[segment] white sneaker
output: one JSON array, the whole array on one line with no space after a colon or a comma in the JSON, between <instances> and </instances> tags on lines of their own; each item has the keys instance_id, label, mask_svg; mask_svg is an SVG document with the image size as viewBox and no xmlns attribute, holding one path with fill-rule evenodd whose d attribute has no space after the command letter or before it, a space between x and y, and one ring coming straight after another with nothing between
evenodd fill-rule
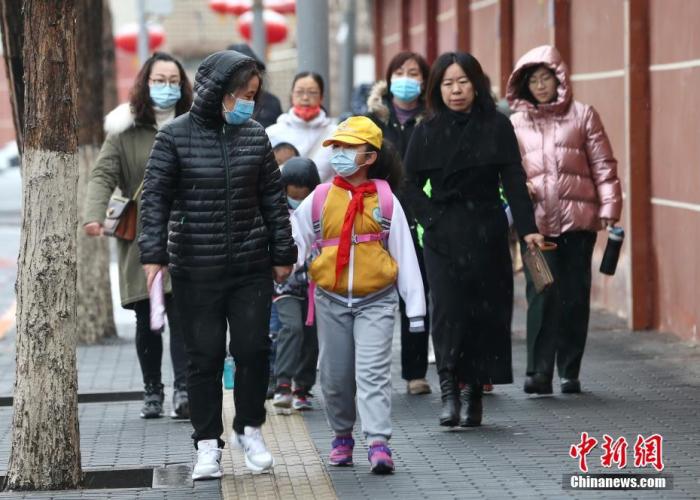
<instances>
[{"instance_id":1,"label":"white sneaker","mask_svg":"<svg viewBox=\"0 0 700 500\"><path fill-rule=\"evenodd\" d=\"M218 441L215 439L199 440L197 444L197 460L192 473L192 479L195 480L221 478L223 474L221 463L221 450L218 446Z\"/></svg>"},{"instance_id":2,"label":"white sneaker","mask_svg":"<svg viewBox=\"0 0 700 500\"><path fill-rule=\"evenodd\" d=\"M266 447L260 427L254 427L246 426L244 429L244 434L239 434L234 431L231 436L231 443L232 447L243 449L244 453L246 466L253 472L262 472L269 471L274 464L274 459Z\"/></svg>"},{"instance_id":3,"label":"white sneaker","mask_svg":"<svg viewBox=\"0 0 700 500\"><path fill-rule=\"evenodd\" d=\"M288 409L292 407L293 397L291 393L277 392L274 396L272 405L277 408Z\"/></svg>"}]
</instances>

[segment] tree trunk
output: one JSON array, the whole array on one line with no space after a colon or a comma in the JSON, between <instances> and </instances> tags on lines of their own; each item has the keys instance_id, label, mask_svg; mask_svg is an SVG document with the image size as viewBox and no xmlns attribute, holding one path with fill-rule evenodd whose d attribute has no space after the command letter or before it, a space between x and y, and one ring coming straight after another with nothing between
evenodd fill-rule
<instances>
[{"instance_id":1,"label":"tree trunk","mask_svg":"<svg viewBox=\"0 0 700 500\"><path fill-rule=\"evenodd\" d=\"M78 422L76 353L76 229L77 146L75 28L75 0L25 0L23 7L25 89L24 124L24 149L22 161L23 217L17 280L16 378L13 407L12 440L6 483L9 489L18 490L77 488L81 480L80 444Z\"/></svg>"},{"instance_id":2,"label":"tree trunk","mask_svg":"<svg viewBox=\"0 0 700 500\"><path fill-rule=\"evenodd\" d=\"M83 220L79 220L77 227L77 260L78 264L77 297L77 329L78 339L81 344L95 344L105 339L117 336L112 301L110 270L110 256L108 239L104 237L90 237L85 234L83 228ZM87 185L90 173L99 152L99 146L94 144L83 144L78 147L78 166L79 174L77 198L77 205L82 210L87 192Z\"/></svg>"},{"instance_id":3,"label":"tree trunk","mask_svg":"<svg viewBox=\"0 0 700 500\"><path fill-rule=\"evenodd\" d=\"M118 106L118 95L116 83L116 59L114 41L112 27L112 17L108 0L103 0L103 28L102 33L103 41L102 45L103 53L103 78L104 82L103 103L103 111L105 115Z\"/></svg>"},{"instance_id":4,"label":"tree trunk","mask_svg":"<svg viewBox=\"0 0 700 500\"><path fill-rule=\"evenodd\" d=\"M77 228L77 254L78 270L77 293L77 328L79 343L92 344L117 335L114 320L111 291L109 246L107 239L87 236L83 230L82 212L87 191L88 180L104 138L102 122L104 112L103 49L103 11L101 3L96 10L94 0L76 0L77 17L76 30L76 56L81 62L78 68L78 93L77 110L79 123L78 134L78 168L79 174L77 204L80 214Z\"/></svg>"},{"instance_id":5,"label":"tree trunk","mask_svg":"<svg viewBox=\"0 0 700 500\"><path fill-rule=\"evenodd\" d=\"M20 153L22 149L23 114L24 102L24 75L22 51L23 43L22 5L20 0L3 0L0 4L0 16L2 16L2 23L0 29L2 33L2 43L10 94L10 98L16 135L16 140Z\"/></svg>"}]
</instances>

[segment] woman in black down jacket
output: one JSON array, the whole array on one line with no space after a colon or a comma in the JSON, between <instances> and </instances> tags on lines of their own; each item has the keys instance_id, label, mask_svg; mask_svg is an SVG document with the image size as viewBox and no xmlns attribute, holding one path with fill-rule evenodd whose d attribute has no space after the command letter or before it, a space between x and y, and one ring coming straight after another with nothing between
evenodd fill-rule
<instances>
[{"instance_id":1,"label":"woman in black down jacket","mask_svg":"<svg viewBox=\"0 0 700 500\"><path fill-rule=\"evenodd\" d=\"M279 281L286 279L296 258L285 198L280 182L280 174L264 128L250 118L262 86L262 70L256 61L234 51L220 51L202 61L195 78L195 99L191 111L175 119L158 132L146 170L141 213L143 230L138 241L149 287L156 273L167 265L172 278L175 303L181 314L186 347L189 358L188 387L195 444L198 455L192 479L221 477L222 391L222 369L226 352L227 322L231 339L228 348L236 363L234 402L236 409L231 442L244 449L246 465L254 471L268 470L274 462L263 441L260 428L265 419L264 405L268 379L269 338L267 334L272 291L271 274Z\"/></svg>"},{"instance_id":2,"label":"woman in black down jacket","mask_svg":"<svg viewBox=\"0 0 700 500\"><path fill-rule=\"evenodd\" d=\"M424 255L431 296L431 323L443 404L440 424L447 426L477 426L482 422L482 385L512 383L511 345L511 323L513 299L513 282L508 240L508 222L499 197L499 182L503 186L511 207L518 233L530 245L542 243L544 238L538 234L516 138L509 120L497 112L479 62L471 55L464 53L445 53L436 60L431 70L427 90L429 118L416 126L405 157L406 197L417 219L424 227ZM432 184L431 198L422 190L428 180Z\"/></svg>"}]
</instances>

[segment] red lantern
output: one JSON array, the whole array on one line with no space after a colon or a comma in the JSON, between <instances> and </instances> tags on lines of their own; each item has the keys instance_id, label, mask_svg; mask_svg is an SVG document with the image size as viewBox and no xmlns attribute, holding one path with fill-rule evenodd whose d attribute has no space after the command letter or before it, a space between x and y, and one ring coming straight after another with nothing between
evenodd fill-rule
<instances>
[{"instance_id":1,"label":"red lantern","mask_svg":"<svg viewBox=\"0 0 700 500\"><path fill-rule=\"evenodd\" d=\"M209 4L209 8L213 11L218 14L226 14L228 10L227 9L227 1L225 0L210 0Z\"/></svg>"},{"instance_id":2,"label":"red lantern","mask_svg":"<svg viewBox=\"0 0 700 500\"><path fill-rule=\"evenodd\" d=\"M252 9L252 0L226 0L226 11L231 14L239 16Z\"/></svg>"},{"instance_id":3,"label":"red lantern","mask_svg":"<svg viewBox=\"0 0 700 500\"><path fill-rule=\"evenodd\" d=\"M295 14L295 0L264 0L264 8L272 10L280 14Z\"/></svg>"},{"instance_id":4,"label":"red lantern","mask_svg":"<svg viewBox=\"0 0 700 500\"><path fill-rule=\"evenodd\" d=\"M117 47L129 53L135 54L138 49L138 43L139 25L135 23L130 23L119 29L115 35L114 40ZM165 40L165 34L163 28L158 25L147 25L148 39L148 46L150 52L162 45Z\"/></svg>"},{"instance_id":5,"label":"red lantern","mask_svg":"<svg viewBox=\"0 0 700 500\"><path fill-rule=\"evenodd\" d=\"M270 10L263 10L263 20L265 27L267 44L273 44L281 42L286 39L288 30L285 17L278 13ZM238 26L239 32L244 39L250 41L253 21L253 11L248 11L239 17Z\"/></svg>"}]
</instances>

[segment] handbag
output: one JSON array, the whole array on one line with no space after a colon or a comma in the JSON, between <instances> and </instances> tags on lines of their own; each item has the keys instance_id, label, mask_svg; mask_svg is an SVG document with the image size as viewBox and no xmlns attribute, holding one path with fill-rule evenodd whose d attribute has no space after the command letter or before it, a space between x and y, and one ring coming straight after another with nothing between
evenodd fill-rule
<instances>
[{"instance_id":1,"label":"handbag","mask_svg":"<svg viewBox=\"0 0 700 500\"><path fill-rule=\"evenodd\" d=\"M110 198L106 212L106 216L103 225L103 235L109 236L128 241L133 241L136 235L137 219L137 200L140 195L143 188L143 181L142 181L133 197L129 198L113 195Z\"/></svg>"},{"instance_id":2,"label":"handbag","mask_svg":"<svg viewBox=\"0 0 700 500\"><path fill-rule=\"evenodd\" d=\"M552 251L556 249L557 245L551 242L545 242L541 249L537 244L531 248L527 248L523 255L523 261L529 273L534 285L535 289L538 294L550 287L555 282L549 266L542 251Z\"/></svg>"}]
</instances>

